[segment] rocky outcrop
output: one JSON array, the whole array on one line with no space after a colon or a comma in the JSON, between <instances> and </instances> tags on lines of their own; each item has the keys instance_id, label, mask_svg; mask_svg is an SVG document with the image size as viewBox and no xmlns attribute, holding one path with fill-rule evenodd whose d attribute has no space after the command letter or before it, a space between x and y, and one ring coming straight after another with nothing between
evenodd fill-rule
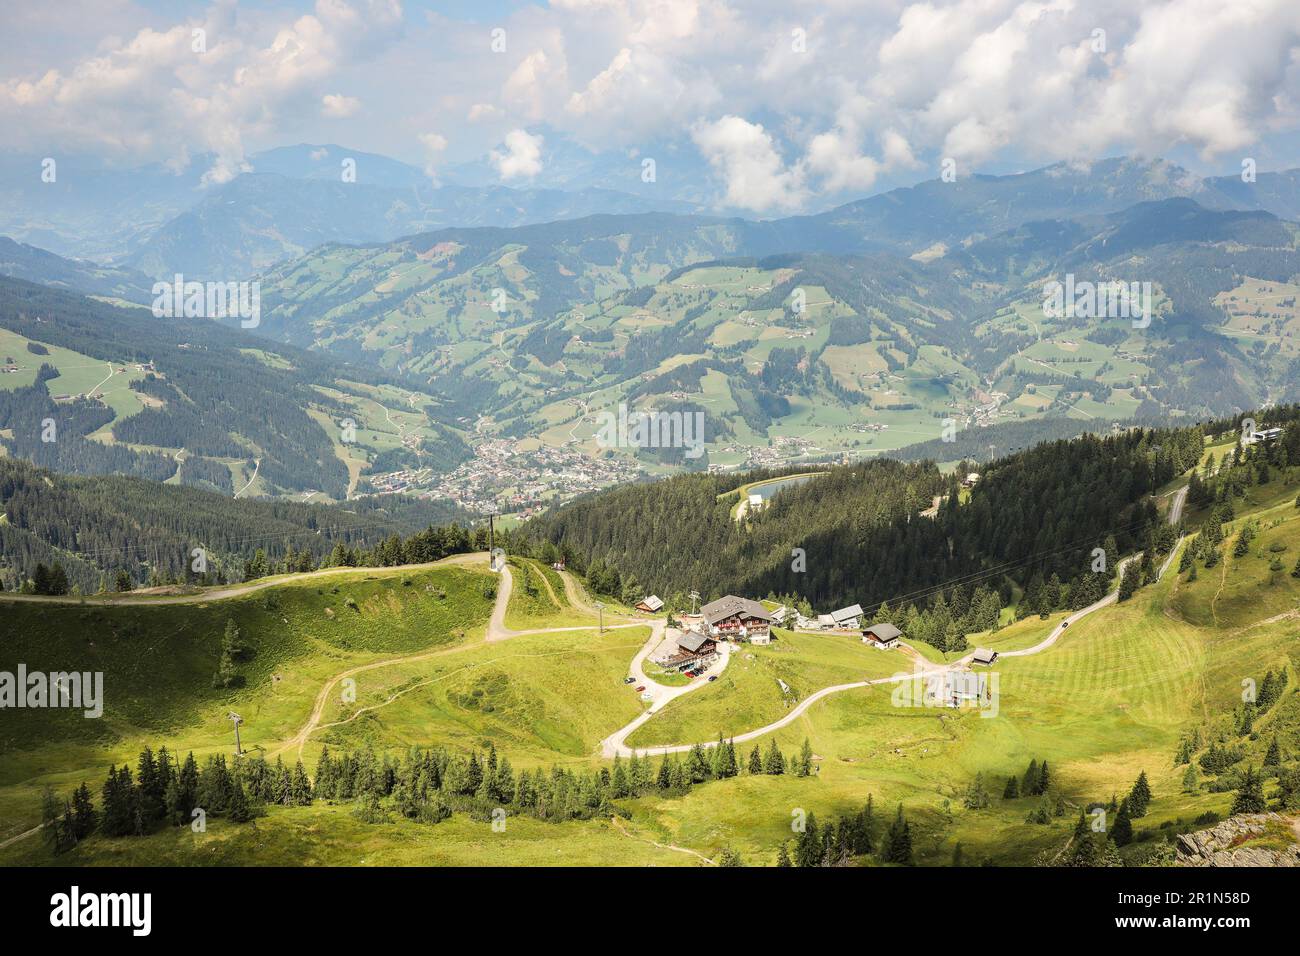
<instances>
[{"instance_id":1,"label":"rocky outcrop","mask_svg":"<svg viewBox=\"0 0 1300 956\"><path fill-rule=\"evenodd\" d=\"M1268 830L1283 828L1294 836L1292 822L1276 813L1269 813L1239 815L1223 821L1210 829L1177 836L1176 844L1177 866L1251 867L1300 866L1300 844L1293 843L1284 850L1240 845Z\"/></svg>"}]
</instances>

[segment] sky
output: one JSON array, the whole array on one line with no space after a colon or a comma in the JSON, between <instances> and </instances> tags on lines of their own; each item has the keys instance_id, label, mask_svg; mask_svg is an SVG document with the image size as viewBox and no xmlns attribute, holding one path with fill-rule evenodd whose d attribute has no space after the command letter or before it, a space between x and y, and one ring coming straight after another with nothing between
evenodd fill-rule
<instances>
[{"instance_id":1,"label":"sky","mask_svg":"<svg viewBox=\"0 0 1300 956\"><path fill-rule=\"evenodd\" d=\"M818 209L830 197L863 195L937 176L946 159L958 172L1006 172L1122 154L1170 158L1202 174L1234 174L1248 158L1261 170L1300 167L1300 3L1295 0L927 0L552 0L544 4L492 0L318 0L306 2L67 0L48 4L5 4L0 12L0 121L7 151L34 155L91 154L119 166L161 161L177 169L202 156L208 183L229 182L261 149L295 143L335 143L404 160L425 170L434 182L458 163L482 161L504 185L537 181L560 143L629 165L684 150L707 176L716 206L768 216Z\"/></svg>"}]
</instances>

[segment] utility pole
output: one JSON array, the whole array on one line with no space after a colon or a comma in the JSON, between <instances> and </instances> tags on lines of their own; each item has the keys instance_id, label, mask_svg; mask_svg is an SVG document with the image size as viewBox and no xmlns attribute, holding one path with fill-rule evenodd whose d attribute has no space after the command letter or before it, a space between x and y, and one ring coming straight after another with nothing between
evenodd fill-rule
<instances>
[{"instance_id":1,"label":"utility pole","mask_svg":"<svg viewBox=\"0 0 1300 956\"><path fill-rule=\"evenodd\" d=\"M696 614L696 604L700 597L699 592L695 590L692 590L689 595L692 602L692 615Z\"/></svg>"},{"instance_id":2,"label":"utility pole","mask_svg":"<svg viewBox=\"0 0 1300 956\"><path fill-rule=\"evenodd\" d=\"M598 611L598 617L599 621L598 628L598 633L603 633L603 610L605 607L604 603L598 601L594 603Z\"/></svg>"},{"instance_id":3,"label":"utility pole","mask_svg":"<svg viewBox=\"0 0 1300 956\"><path fill-rule=\"evenodd\" d=\"M236 756L241 756L243 752L240 740L239 727L243 720L241 716L232 711L228 713L228 719L231 719L234 725L235 740L236 746Z\"/></svg>"}]
</instances>

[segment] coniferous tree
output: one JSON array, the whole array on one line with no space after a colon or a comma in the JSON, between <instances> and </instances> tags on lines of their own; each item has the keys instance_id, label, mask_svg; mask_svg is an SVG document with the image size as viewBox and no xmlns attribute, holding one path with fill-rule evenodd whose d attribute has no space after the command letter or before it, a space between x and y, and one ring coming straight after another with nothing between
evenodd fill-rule
<instances>
[{"instance_id":1,"label":"coniferous tree","mask_svg":"<svg viewBox=\"0 0 1300 956\"><path fill-rule=\"evenodd\" d=\"M782 775L785 771L785 760L778 747L775 739L771 739L769 746L768 751L764 758L763 767L764 773L771 775Z\"/></svg>"},{"instance_id":2,"label":"coniferous tree","mask_svg":"<svg viewBox=\"0 0 1300 956\"><path fill-rule=\"evenodd\" d=\"M1027 768L1022 778L1020 790L1025 796L1039 794L1039 771L1036 759L1031 759L1030 763Z\"/></svg>"},{"instance_id":3,"label":"coniferous tree","mask_svg":"<svg viewBox=\"0 0 1300 956\"><path fill-rule=\"evenodd\" d=\"M893 863L901 865L913 865L913 856L910 824L906 821L901 803L898 807L897 814L887 834L882 855L885 862Z\"/></svg>"},{"instance_id":4,"label":"coniferous tree","mask_svg":"<svg viewBox=\"0 0 1300 956\"><path fill-rule=\"evenodd\" d=\"M1263 777L1251 766L1247 770L1235 797L1230 811L1232 815L1263 813L1268 808L1263 789Z\"/></svg>"},{"instance_id":5,"label":"coniferous tree","mask_svg":"<svg viewBox=\"0 0 1300 956\"><path fill-rule=\"evenodd\" d=\"M1131 817L1135 819L1145 816L1151 801L1152 795L1145 772L1141 771L1128 797L1129 808Z\"/></svg>"},{"instance_id":6,"label":"coniferous tree","mask_svg":"<svg viewBox=\"0 0 1300 956\"><path fill-rule=\"evenodd\" d=\"M1110 837L1117 846L1125 846L1133 841L1133 830L1128 798L1124 798L1120 803L1118 811L1110 828Z\"/></svg>"}]
</instances>

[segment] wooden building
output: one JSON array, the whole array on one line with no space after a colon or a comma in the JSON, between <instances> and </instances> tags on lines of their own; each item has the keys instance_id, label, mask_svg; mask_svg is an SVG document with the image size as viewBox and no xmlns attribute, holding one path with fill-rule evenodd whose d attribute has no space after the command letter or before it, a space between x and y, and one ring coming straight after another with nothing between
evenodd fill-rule
<instances>
[{"instance_id":1,"label":"wooden building","mask_svg":"<svg viewBox=\"0 0 1300 956\"><path fill-rule=\"evenodd\" d=\"M871 644L879 649L892 649L898 646L901 635L901 631L894 625L887 623L878 623L870 626L862 631L862 639L864 643Z\"/></svg>"},{"instance_id":2,"label":"wooden building","mask_svg":"<svg viewBox=\"0 0 1300 956\"><path fill-rule=\"evenodd\" d=\"M742 640L752 640L758 643L766 643L770 638L771 613L759 602L731 595L703 605L700 611L709 635L719 639Z\"/></svg>"}]
</instances>

